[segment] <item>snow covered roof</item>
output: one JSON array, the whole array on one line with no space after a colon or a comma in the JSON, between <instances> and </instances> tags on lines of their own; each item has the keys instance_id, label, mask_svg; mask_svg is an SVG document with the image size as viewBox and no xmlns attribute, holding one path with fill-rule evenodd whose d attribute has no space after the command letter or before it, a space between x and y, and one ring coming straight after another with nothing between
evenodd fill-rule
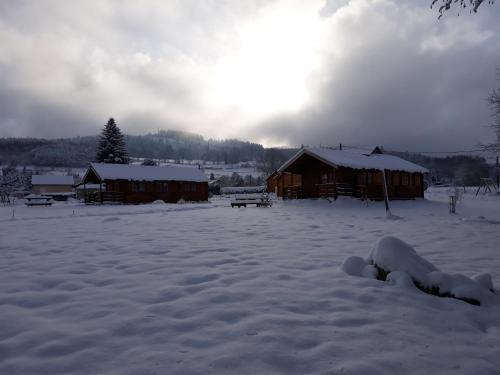
<instances>
[{"instance_id":1,"label":"snow covered roof","mask_svg":"<svg viewBox=\"0 0 500 375\"><path fill-rule=\"evenodd\" d=\"M102 186L99 184L83 184L83 183L76 186L77 191L78 190L83 190L87 189L88 190L94 189L98 189ZM105 186L105 185L106 184L102 185Z\"/></svg>"},{"instance_id":2,"label":"snow covered roof","mask_svg":"<svg viewBox=\"0 0 500 375\"><path fill-rule=\"evenodd\" d=\"M174 166L150 166L126 164L92 163L91 166L101 180L119 180L117 179L136 181L181 181L202 182L206 182L207 178L203 172L203 171L197 168Z\"/></svg>"},{"instance_id":3,"label":"snow covered roof","mask_svg":"<svg viewBox=\"0 0 500 375\"><path fill-rule=\"evenodd\" d=\"M300 157L305 154L309 155L320 160L325 163L334 167L347 167L357 169L389 170L410 172L427 173L427 169L418 165L393 155L373 153L361 150L339 150L337 149L305 147L300 150L290 159L281 166L277 171L281 172L285 170Z\"/></svg>"},{"instance_id":4,"label":"snow covered roof","mask_svg":"<svg viewBox=\"0 0 500 375\"><path fill-rule=\"evenodd\" d=\"M26 196L23 198L28 199L34 200L39 199L46 200L51 199L51 197L44 195L30 194Z\"/></svg>"},{"instance_id":5,"label":"snow covered roof","mask_svg":"<svg viewBox=\"0 0 500 375\"><path fill-rule=\"evenodd\" d=\"M50 175L32 175L32 185L73 185L74 183L74 177L72 176Z\"/></svg>"}]
</instances>

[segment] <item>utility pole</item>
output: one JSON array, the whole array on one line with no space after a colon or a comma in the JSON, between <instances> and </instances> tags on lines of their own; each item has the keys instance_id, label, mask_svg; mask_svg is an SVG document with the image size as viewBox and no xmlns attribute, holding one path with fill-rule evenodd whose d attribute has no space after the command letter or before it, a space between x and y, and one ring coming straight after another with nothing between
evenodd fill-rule
<instances>
[{"instance_id":1,"label":"utility pole","mask_svg":"<svg viewBox=\"0 0 500 375\"><path fill-rule=\"evenodd\" d=\"M386 178L385 169L381 169L383 182L384 192L384 201L385 205L386 213L387 218L391 218L392 216L391 212L390 212L388 196L387 182Z\"/></svg>"},{"instance_id":2,"label":"utility pole","mask_svg":"<svg viewBox=\"0 0 500 375\"><path fill-rule=\"evenodd\" d=\"M497 187L497 191L500 190L500 177L499 160L499 156L497 153L496 160L496 177Z\"/></svg>"}]
</instances>

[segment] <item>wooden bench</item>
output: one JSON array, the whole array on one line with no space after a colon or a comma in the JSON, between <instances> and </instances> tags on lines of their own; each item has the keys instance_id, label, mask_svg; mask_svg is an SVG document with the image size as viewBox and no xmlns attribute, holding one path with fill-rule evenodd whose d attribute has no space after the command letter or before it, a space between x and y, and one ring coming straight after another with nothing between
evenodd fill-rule
<instances>
[{"instance_id":1,"label":"wooden bench","mask_svg":"<svg viewBox=\"0 0 500 375\"><path fill-rule=\"evenodd\" d=\"M271 207L272 203L267 195L267 194L249 194L245 195L242 195L234 198L231 202L231 207L246 207L253 204L259 207Z\"/></svg>"}]
</instances>

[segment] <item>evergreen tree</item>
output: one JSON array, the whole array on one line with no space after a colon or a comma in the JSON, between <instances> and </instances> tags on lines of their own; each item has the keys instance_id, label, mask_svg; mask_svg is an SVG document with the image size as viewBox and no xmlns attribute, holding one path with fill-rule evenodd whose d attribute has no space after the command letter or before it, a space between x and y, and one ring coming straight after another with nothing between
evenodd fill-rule
<instances>
[{"instance_id":1,"label":"evergreen tree","mask_svg":"<svg viewBox=\"0 0 500 375\"><path fill-rule=\"evenodd\" d=\"M125 142L124 137L113 118L110 118L106 125L102 131L99 141L96 158L97 162L120 164L128 164L128 156L125 147Z\"/></svg>"}]
</instances>

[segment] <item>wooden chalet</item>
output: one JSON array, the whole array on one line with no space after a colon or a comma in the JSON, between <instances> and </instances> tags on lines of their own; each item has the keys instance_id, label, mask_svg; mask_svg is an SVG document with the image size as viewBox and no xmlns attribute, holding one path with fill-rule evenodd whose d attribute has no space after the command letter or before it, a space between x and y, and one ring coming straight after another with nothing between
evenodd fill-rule
<instances>
[{"instance_id":1,"label":"wooden chalet","mask_svg":"<svg viewBox=\"0 0 500 375\"><path fill-rule=\"evenodd\" d=\"M287 199L330 197L336 199L339 195L352 196L364 199L380 200L384 199L383 174L386 179L389 199L405 199L424 198L424 174L428 172L425 168L393 155L384 154L378 147L371 152L325 148L316 148L304 147L266 179L268 192L274 192L279 197Z\"/></svg>"},{"instance_id":2,"label":"wooden chalet","mask_svg":"<svg viewBox=\"0 0 500 375\"><path fill-rule=\"evenodd\" d=\"M174 166L150 166L123 164L92 163L87 170L82 182L84 191L85 203L104 203L109 202L132 203L146 203L161 200L168 203L175 203L180 200L191 201L208 201L208 184L207 179L203 171L197 168ZM98 191L86 192L86 185L96 185L100 186Z\"/></svg>"}]
</instances>

